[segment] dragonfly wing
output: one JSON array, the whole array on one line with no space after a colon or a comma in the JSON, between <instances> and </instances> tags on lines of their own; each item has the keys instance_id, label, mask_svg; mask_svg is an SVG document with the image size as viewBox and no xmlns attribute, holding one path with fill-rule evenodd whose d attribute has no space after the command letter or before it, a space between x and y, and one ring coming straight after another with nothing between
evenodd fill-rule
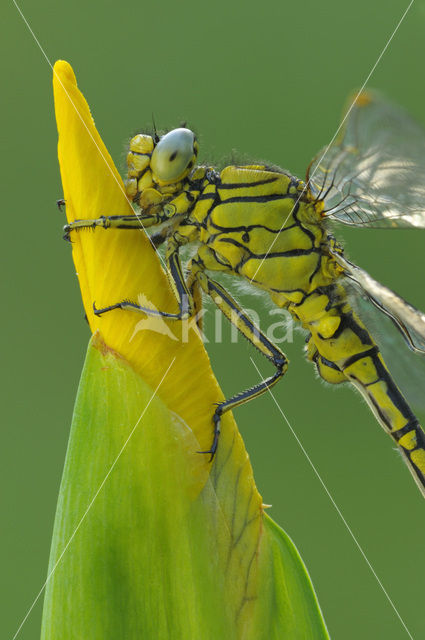
<instances>
[{"instance_id":1,"label":"dragonfly wing","mask_svg":"<svg viewBox=\"0 0 425 640\"><path fill-rule=\"evenodd\" d=\"M425 354L425 314L414 307L389 288L375 280L365 271L348 260L340 253L331 249L331 253L339 265L343 268L345 276L359 287L362 292L368 299L373 304L389 317L393 322L404 338L407 344L411 350Z\"/></svg>"},{"instance_id":2,"label":"dragonfly wing","mask_svg":"<svg viewBox=\"0 0 425 640\"><path fill-rule=\"evenodd\" d=\"M425 409L425 359L420 353L405 348L404 336L400 332L390 317L382 313L380 309L373 304L368 296L358 284L352 280L348 280L345 284L348 292L351 304L375 340L393 377L406 398L411 405L422 411Z\"/></svg>"},{"instance_id":3,"label":"dragonfly wing","mask_svg":"<svg viewBox=\"0 0 425 640\"><path fill-rule=\"evenodd\" d=\"M325 216L348 225L360 227L389 228L412 227L425 228L425 130L402 109L385 100L375 92L366 92L359 95L354 101L338 136L332 144L321 151L310 166L307 178L312 197L325 201Z\"/></svg>"}]
</instances>

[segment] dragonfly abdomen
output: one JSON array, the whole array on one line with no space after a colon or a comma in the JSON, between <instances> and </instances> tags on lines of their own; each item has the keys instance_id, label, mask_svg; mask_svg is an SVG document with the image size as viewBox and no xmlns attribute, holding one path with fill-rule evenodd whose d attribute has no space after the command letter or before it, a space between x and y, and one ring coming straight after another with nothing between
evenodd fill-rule
<instances>
[{"instance_id":1,"label":"dragonfly abdomen","mask_svg":"<svg viewBox=\"0 0 425 640\"><path fill-rule=\"evenodd\" d=\"M379 422L399 447L418 485L425 495L425 435L418 421L391 376L377 347L373 347L368 354L353 356L347 360L343 367L343 372L350 382L356 386L365 398Z\"/></svg>"},{"instance_id":2,"label":"dragonfly abdomen","mask_svg":"<svg viewBox=\"0 0 425 640\"><path fill-rule=\"evenodd\" d=\"M305 310L298 308L297 315L302 317L304 326L311 332L308 350L309 358L316 362L318 372L327 382L334 383L349 381L361 392L381 426L395 441L419 487L425 496L425 435L417 419L393 379L374 340L347 301L343 299L343 287L335 284L328 298L329 303L322 313L308 320ZM314 297L307 303L312 310ZM327 295L322 291L318 291L316 297Z\"/></svg>"}]
</instances>

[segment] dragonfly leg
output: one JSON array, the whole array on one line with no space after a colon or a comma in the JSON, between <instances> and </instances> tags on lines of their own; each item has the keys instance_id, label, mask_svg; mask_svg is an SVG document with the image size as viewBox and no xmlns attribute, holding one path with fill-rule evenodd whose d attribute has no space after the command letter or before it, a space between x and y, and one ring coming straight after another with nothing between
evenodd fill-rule
<instances>
[{"instance_id":1,"label":"dragonfly leg","mask_svg":"<svg viewBox=\"0 0 425 640\"><path fill-rule=\"evenodd\" d=\"M65 225L63 229L65 240L70 240L70 235L72 231L77 231L85 229L94 229L98 227L105 229L117 229L140 230L162 222L158 214L139 216L138 215L127 215L101 216L95 219L87 219L75 220Z\"/></svg>"},{"instance_id":2,"label":"dragonfly leg","mask_svg":"<svg viewBox=\"0 0 425 640\"><path fill-rule=\"evenodd\" d=\"M104 313L117 309L139 311L149 316L160 317L171 320L184 320L189 318L193 315L195 307L194 300L190 289L185 281L182 271L179 255L180 246L186 242L186 239L176 233L168 239L166 255L167 273L169 278L170 284L179 306L179 313L170 313L158 310L154 308L145 307L129 300L124 300L106 307L98 309L93 305L95 315L100 316Z\"/></svg>"},{"instance_id":3,"label":"dragonfly leg","mask_svg":"<svg viewBox=\"0 0 425 640\"><path fill-rule=\"evenodd\" d=\"M259 396L274 386L283 376L286 372L288 367L288 361L284 353L265 336L238 304L220 284L213 280L204 272L202 263L193 259L191 265L191 269L202 289L206 293L229 320L248 340L254 346L275 366L275 373L266 379L250 388L234 395L229 399L219 403L216 408L213 417L214 432L212 444L209 450L200 452L209 454L212 461L217 450L220 433L221 416L226 412Z\"/></svg>"},{"instance_id":4,"label":"dragonfly leg","mask_svg":"<svg viewBox=\"0 0 425 640\"><path fill-rule=\"evenodd\" d=\"M193 271L189 271L186 283L193 301L195 320L196 318L196 323L201 333L203 332L203 317L201 312L202 308L202 290L198 280L195 275Z\"/></svg>"}]
</instances>

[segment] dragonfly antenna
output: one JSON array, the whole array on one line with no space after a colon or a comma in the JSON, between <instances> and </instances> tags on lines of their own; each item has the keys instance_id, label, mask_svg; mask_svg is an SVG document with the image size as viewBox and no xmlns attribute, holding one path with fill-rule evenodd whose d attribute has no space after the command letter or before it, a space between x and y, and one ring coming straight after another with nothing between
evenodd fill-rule
<instances>
[{"instance_id":1,"label":"dragonfly antenna","mask_svg":"<svg viewBox=\"0 0 425 640\"><path fill-rule=\"evenodd\" d=\"M154 140L156 145L158 143L160 139L158 135L156 125L154 115L152 111L152 120L154 132Z\"/></svg>"}]
</instances>

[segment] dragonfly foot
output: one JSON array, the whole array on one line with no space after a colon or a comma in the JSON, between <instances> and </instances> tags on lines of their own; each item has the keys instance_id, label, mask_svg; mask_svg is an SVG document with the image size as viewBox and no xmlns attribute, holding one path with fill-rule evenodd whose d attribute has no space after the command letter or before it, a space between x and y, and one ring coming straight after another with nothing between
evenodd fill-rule
<instances>
[{"instance_id":1,"label":"dragonfly foot","mask_svg":"<svg viewBox=\"0 0 425 640\"><path fill-rule=\"evenodd\" d=\"M70 237L70 233L72 229L72 227L68 224L63 227L63 240L72 243L72 241Z\"/></svg>"},{"instance_id":2,"label":"dragonfly foot","mask_svg":"<svg viewBox=\"0 0 425 640\"><path fill-rule=\"evenodd\" d=\"M220 405L218 405L213 417L214 429L214 435L212 445L209 450L201 451L197 451L197 453L210 455L209 462L212 462L215 456L217 450L220 433L221 410Z\"/></svg>"}]
</instances>

